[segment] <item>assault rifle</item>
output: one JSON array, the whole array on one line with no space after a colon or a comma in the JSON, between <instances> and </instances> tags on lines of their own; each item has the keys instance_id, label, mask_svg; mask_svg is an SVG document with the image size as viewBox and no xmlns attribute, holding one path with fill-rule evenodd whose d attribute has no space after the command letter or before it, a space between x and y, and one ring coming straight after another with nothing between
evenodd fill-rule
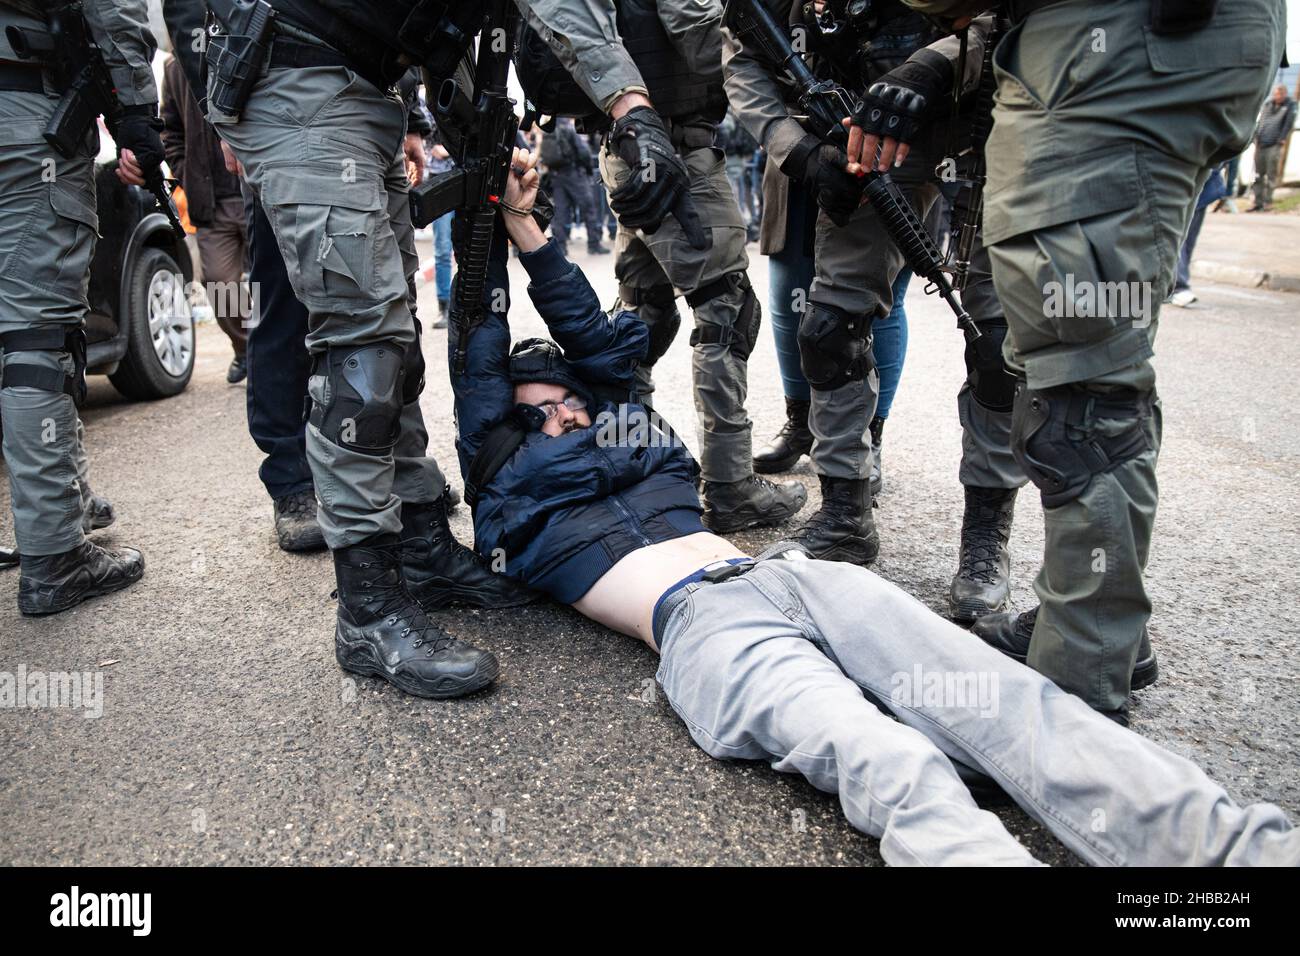
<instances>
[{"instance_id":1,"label":"assault rifle","mask_svg":"<svg viewBox=\"0 0 1300 956\"><path fill-rule=\"evenodd\" d=\"M458 77L443 77L434 105L440 128L452 134L456 167L429 180L411 193L412 220L418 228L455 209L457 218L455 228L457 269L452 295L450 325L456 337L451 361L452 375L464 374L470 334L486 315L483 297L498 205L503 197L520 123L508 94L507 83L520 16L513 0L489 0L476 57L470 57L474 68L473 89L467 92Z\"/></svg>"},{"instance_id":2,"label":"assault rifle","mask_svg":"<svg viewBox=\"0 0 1300 956\"><path fill-rule=\"evenodd\" d=\"M793 81L802 115L797 118L812 135L843 150L847 147L848 133L841 121L853 114L853 104L844 88L830 80L818 80L761 0L727 0L724 22L744 41L749 42L780 69L785 70ZM972 340L980 337L980 331L961 303L945 272L944 257L909 203L888 175L872 170L865 174L865 197L911 269L928 281L926 292L937 291L956 316L958 326Z\"/></svg>"},{"instance_id":3,"label":"assault rifle","mask_svg":"<svg viewBox=\"0 0 1300 956\"><path fill-rule=\"evenodd\" d=\"M98 116L103 116L110 133L115 134L123 112L111 75L100 50L89 33L81 2L69 2L46 7L47 32L33 31L11 26L6 28L7 39L19 58L38 61L45 65L55 82L64 92L43 135L48 144L66 158L72 158L85 141ZM166 216L178 238L184 239L185 233L172 200L169 185L158 168L146 175L145 188L151 193Z\"/></svg>"}]
</instances>

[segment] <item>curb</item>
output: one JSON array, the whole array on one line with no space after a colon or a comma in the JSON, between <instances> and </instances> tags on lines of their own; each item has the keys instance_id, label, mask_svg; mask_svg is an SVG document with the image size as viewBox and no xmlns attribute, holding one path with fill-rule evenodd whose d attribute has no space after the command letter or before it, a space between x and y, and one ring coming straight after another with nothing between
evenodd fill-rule
<instances>
[{"instance_id":1,"label":"curb","mask_svg":"<svg viewBox=\"0 0 1300 956\"><path fill-rule=\"evenodd\" d=\"M1197 259L1191 263L1191 274L1196 277L1218 282L1250 288L1262 288L1281 292L1300 293L1300 276L1266 272L1238 266Z\"/></svg>"}]
</instances>

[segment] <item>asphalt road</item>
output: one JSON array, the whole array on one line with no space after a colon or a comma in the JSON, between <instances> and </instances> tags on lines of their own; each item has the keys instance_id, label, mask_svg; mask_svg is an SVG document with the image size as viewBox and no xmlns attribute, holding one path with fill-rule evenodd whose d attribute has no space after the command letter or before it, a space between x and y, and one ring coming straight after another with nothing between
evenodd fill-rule
<instances>
[{"instance_id":1,"label":"asphalt road","mask_svg":"<svg viewBox=\"0 0 1300 956\"><path fill-rule=\"evenodd\" d=\"M92 720L68 709L0 709L0 863L175 864L242 863L605 863L880 864L877 843L848 827L835 799L761 764L720 764L696 749L652 681L657 660L648 649L557 606L448 614L447 626L501 657L503 677L492 691L461 702L430 703L340 671L332 653L332 569L327 555L293 556L277 550L268 500L256 476L259 454L246 433L243 389L223 382L229 347L215 326L201 328L198 367L190 390L169 402L128 404L102 379L93 381L86 418L94 488L113 499L120 518L96 540L141 547L149 570L136 587L50 619L23 620L15 608L18 572L0 572L0 671L89 671L104 675L103 715ZM1133 706L1134 729L1197 761L1242 801L1269 800L1300 816L1300 738L1297 697L1300 571L1300 413L1298 296L1203 285L1198 309L1164 311L1158 345L1166 432L1160 469L1162 500L1149 576L1162 679ZM878 570L940 611L955 562L961 510L955 394L963 375L960 339L947 312L912 283L908 364L885 439L886 488L877 515L884 543ZM431 380L422 400L436 457L455 474L444 331L426 336ZM766 330L751 363L751 410L757 445L778 427L783 412L772 344ZM688 347L684 332L661 365L658 405L694 446ZM1014 600L1027 608L1043 537L1037 496L1022 494L1014 534ZM1014 807L996 811L1036 855L1055 864L1076 862L1054 839ZM580 256L602 298L613 300L612 261ZM513 318L519 336L543 331L519 281ZM0 540L12 540L7 482L0 492ZM754 283L765 297L766 264L752 246ZM742 547L759 548L777 531L737 536ZM461 508L454 526L469 541L468 514ZM806 458L794 475L816 485Z\"/></svg>"}]
</instances>

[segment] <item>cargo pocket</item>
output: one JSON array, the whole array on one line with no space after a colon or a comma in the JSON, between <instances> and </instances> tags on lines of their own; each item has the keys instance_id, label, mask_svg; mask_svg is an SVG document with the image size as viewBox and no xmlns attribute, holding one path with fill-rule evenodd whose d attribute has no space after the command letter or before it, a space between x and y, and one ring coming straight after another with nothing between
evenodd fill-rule
<instances>
[{"instance_id":1,"label":"cargo pocket","mask_svg":"<svg viewBox=\"0 0 1300 956\"><path fill-rule=\"evenodd\" d=\"M51 234L41 244L44 251L29 256L33 282L72 302L83 304L91 261L98 233L98 219L93 196L65 176L51 184L49 199L53 214Z\"/></svg>"},{"instance_id":2,"label":"cargo pocket","mask_svg":"<svg viewBox=\"0 0 1300 956\"><path fill-rule=\"evenodd\" d=\"M377 267L377 235L386 223L386 204L378 183L346 182L341 170L333 169L329 172L295 170L268 175L264 193L268 212L272 216L290 275L301 298L327 305L329 300L354 301L370 297L375 290Z\"/></svg>"}]
</instances>

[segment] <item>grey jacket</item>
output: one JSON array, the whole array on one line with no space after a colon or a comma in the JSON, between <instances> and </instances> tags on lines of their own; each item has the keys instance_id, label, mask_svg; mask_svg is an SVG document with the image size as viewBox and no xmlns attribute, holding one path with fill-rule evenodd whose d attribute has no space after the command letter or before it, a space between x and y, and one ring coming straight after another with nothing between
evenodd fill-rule
<instances>
[{"instance_id":1,"label":"grey jacket","mask_svg":"<svg viewBox=\"0 0 1300 956\"><path fill-rule=\"evenodd\" d=\"M1281 104L1275 104L1271 98L1266 100L1261 111L1259 122L1255 136L1256 145L1265 148L1274 146L1285 140L1295 125L1296 102L1288 97Z\"/></svg>"},{"instance_id":2,"label":"grey jacket","mask_svg":"<svg viewBox=\"0 0 1300 956\"><path fill-rule=\"evenodd\" d=\"M557 57L591 99L606 112L618 97L629 92L648 93L645 82L619 36L616 24L616 10L614 0L516 0L517 5L530 24L548 43ZM690 63L693 71L703 76L718 75L720 67L722 0L659 0L657 7L660 20L678 52Z\"/></svg>"}]
</instances>

